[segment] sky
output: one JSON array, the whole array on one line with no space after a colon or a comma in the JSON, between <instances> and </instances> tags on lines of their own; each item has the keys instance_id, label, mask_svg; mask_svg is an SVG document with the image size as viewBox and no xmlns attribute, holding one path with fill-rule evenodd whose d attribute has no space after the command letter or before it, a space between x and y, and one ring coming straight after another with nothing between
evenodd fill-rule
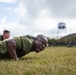
<instances>
[{"instance_id":1,"label":"sky","mask_svg":"<svg viewBox=\"0 0 76 75\"><path fill-rule=\"evenodd\" d=\"M76 33L76 0L0 0L0 34L2 34L4 29L7 29L11 31L11 37L25 35L30 35L35 36L39 34L42 34L48 37L52 38L56 38L58 36L62 36L74 33ZM64 29L58 29L58 24L61 22L65 23L66 28ZM57 33L58 30L58 35Z\"/></svg>"}]
</instances>

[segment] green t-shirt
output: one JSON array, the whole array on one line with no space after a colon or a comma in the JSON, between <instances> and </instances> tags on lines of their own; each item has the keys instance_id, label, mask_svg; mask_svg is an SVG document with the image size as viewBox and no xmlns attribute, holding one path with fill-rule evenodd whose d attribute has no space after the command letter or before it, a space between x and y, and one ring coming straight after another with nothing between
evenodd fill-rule
<instances>
[{"instance_id":1,"label":"green t-shirt","mask_svg":"<svg viewBox=\"0 0 76 75\"><path fill-rule=\"evenodd\" d=\"M17 55L20 56L18 57L23 56L30 52L30 50L33 44L33 39L25 36L21 36L19 37L14 37L14 39L17 45Z\"/></svg>"},{"instance_id":2,"label":"green t-shirt","mask_svg":"<svg viewBox=\"0 0 76 75\"><path fill-rule=\"evenodd\" d=\"M14 37L14 42L15 40L17 47L17 51L16 49L17 53L16 51L18 57L24 56L25 55L30 52L30 50L33 44L33 39L29 38L25 36L22 36L18 37ZM0 41L0 58L9 58L10 57L7 51L7 47L6 43L7 39L6 40Z\"/></svg>"},{"instance_id":3,"label":"green t-shirt","mask_svg":"<svg viewBox=\"0 0 76 75\"><path fill-rule=\"evenodd\" d=\"M8 40L3 40L4 41L0 41L0 53L4 53L8 51L7 50L6 42L4 42Z\"/></svg>"},{"instance_id":4,"label":"green t-shirt","mask_svg":"<svg viewBox=\"0 0 76 75\"><path fill-rule=\"evenodd\" d=\"M0 35L0 41L4 40L3 39L3 35Z\"/></svg>"}]
</instances>

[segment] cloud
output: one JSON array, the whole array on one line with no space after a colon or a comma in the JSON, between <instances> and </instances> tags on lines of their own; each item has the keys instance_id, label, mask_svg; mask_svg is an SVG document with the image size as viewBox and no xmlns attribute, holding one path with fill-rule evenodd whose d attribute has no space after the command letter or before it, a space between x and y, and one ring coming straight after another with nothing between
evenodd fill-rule
<instances>
[{"instance_id":1,"label":"cloud","mask_svg":"<svg viewBox=\"0 0 76 75\"><path fill-rule=\"evenodd\" d=\"M0 0L0 2L6 3L10 3L18 1L16 0Z\"/></svg>"},{"instance_id":2,"label":"cloud","mask_svg":"<svg viewBox=\"0 0 76 75\"><path fill-rule=\"evenodd\" d=\"M16 7L14 11L18 14L19 14L19 16L23 18L27 16L27 10L24 6L23 3L19 3L17 9Z\"/></svg>"},{"instance_id":3,"label":"cloud","mask_svg":"<svg viewBox=\"0 0 76 75\"><path fill-rule=\"evenodd\" d=\"M22 1L26 8L30 17L30 18L35 19L36 19L37 16L39 11L43 9L44 8L44 4L45 0L22 0Z\"/></svg>"},{"instance_id":4,"label":"cloud","mask_svg":"<svg viewBox=\"0 0 76 75\"><path fill-rule=\"evenodd\" d=\"M24 26L26 25L27 26L27 30L29 33L30 34L36 35L40 33L44 34L48 36L51 36L52 38L52 35L57 36L57 27L59 22L65 22L67 27L67 33L71 33L70 31L76 28L71 27L76 25L75 24L75 20L72 19L76 17L72 15L75 15L74 12L76 10L75 7L76 7L75 3L76 1L74 0L69 2L69 0L63 0L65 1L61 0L56 0L58 1L54 0L31 0L33 1L29 0L22 0L21 2L23 6L23 8L25 8L27 10L26 13L23 14L23 16L28 15L27 19L26 17L21 18L19 22L21 24ZM64 34L65 33L63 29L62 32L59 33L62 33L64 36ZM73 25L71 26L72 23ZM72 11L73 9L74 11ZM71 14L72 13L74 14Z\"/></svg>"},{"instance_id":5,"label":"cloud","mask_svg":"<svg viewBox=\"0 0 76 75\"><path fill-rule=\"evenodd\" d=\"M0 23L2 24L6 22L7 17L5 16L1 19Z\"/></svg>"},{"instance_id":6,"label":"cloud","mask_svg":"<svg viewBox=\"0 0 76 75\"><path fill-rule=\"evenodd\" d=\"M47 30L51 30L52 28L56 28L56 25L55 25L57 23L56 21L58 20L54 19L50 17L50 11L46 9L41 10L38 15L38 18L36 20L34 20L34 23L37 26L38 29L42 31L47 31ZM55 26L54 26L55 25Z\"/></svg>"},{"instance_id":7,"label":"cloud","mask_svg":"<svg viewBox=\"0 0 76 75\"><path fill-rule=\"evenodd\" d=\"M49 9L51 11L50 15L51 13L52 17L57 18L76 18L76 13L75 15L76 9L76 0L31 0L33 1L29 0L22 0L22 1L27 9L28 9L28 13L32 18L36 18L37 15L39 11L40 11L45 8L45 9Z\"/></svg>"},{"instance_id":8,"label":"cloud","mask_svg":"<svg viewBox=\"0 0 76 75\"><path fill-rule=\"evenodd\" d=\"M1 23L1 24L5 26L2 27L5 27L11 31L12 31L12 35L14 36L19 35L32 35L36 36L38 34L43 34L50 37L57 37L57 27L59 22L63 22L66 23L67 31L68 35L70 33L76 32L76 21L75 23L76 19L76 0L18 0L20 1L16 3L18 4L14 7L14 10L12 14L10 15L16 14L14 15L18 15L19 16L15 16L12 17L12 15L10 19L13 20L13 18L14 17L15 17L19 17L14 20L19 19L18 20L18 21L13 22L13 21L11 23L7 23L7 20L9 20L8 17L6 17L2 18ZM60 30L60 35L62 35L62 37L65 33L65 31L64 30ZM9 12L9 9L8 10Z\"/></svg>"},{"instance_id":9,"label":"cloud","mask_svg":"<svg viewBox=\"0 0 76 75\"><path fill-rule=\"evenodd\" d=\"M46 4L48 7L49 8L52 10L52 16L56 18L62 18L60 17L65 18L76 18L76 13L75 15L76 9L75 10L76 6L76 0L46 0Z\"/></svg>"},{"instance_id":10,"label":"cloud","mask_svg":"<svg viewBox=\"0 0 76 75\"><path fill-rule=\"evenodd\" d=\"M27 26L24 26L18 23L3 23L0 27L0 32L2 35L4 28L11 31L11 37L17 36L26 35L28 34L27 30Z\"/></svg>"}]
</instances>

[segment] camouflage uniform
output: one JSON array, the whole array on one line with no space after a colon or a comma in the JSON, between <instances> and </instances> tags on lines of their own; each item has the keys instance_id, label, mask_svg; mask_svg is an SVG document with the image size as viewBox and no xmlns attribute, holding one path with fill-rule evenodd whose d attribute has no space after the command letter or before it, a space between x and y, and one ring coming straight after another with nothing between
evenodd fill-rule
<instances>
[{"instance_id":1,"label":"camouflage uniform","mask_svg":"<svg viewBox=\"0 0 76 75\"><path fill-rule=\"evenodd\" d=\"M15 40L17 47L17 51L16 49L17 53L16 51L18 57L24 56L25 54L29 53L31 48L33 44L33 39L30 38L25 36L22 36L18 37L14 37L14 42ZM7 51L7 46L6 41L8 40L2 40L4 41L0 41L0 56L1 58L5 58L10 57Z\"/></svg>"},{"instance_id":2,"label":"camouflage uniform","mask_svg":"<svg viewBox=\"0 0 76 75\"><path fill-rule=\"evenodd\" d=\"M3 35L0 35L0 41L4 40L3 39Z\"/></svg>"}]
</instances>

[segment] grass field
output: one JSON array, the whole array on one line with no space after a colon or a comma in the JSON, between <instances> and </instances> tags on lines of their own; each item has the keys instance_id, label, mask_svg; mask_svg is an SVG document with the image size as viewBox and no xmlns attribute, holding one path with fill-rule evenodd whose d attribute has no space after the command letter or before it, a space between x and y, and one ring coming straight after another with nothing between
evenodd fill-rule
<instances>
[{"instance_id":1,"label":"grass field","mask_svg":"<svg viewBox=\"0 0 76 75\"><path fill-rule=\"evenodd\" d=\"M39 53L32 52L25 56L21 58L20 59L19 61L15 61L11 60L10 61L5 59L4 60L0 60L0 75L76 75L76 47L47 47L45 50Z\"/></svg>"}]
</instances>

